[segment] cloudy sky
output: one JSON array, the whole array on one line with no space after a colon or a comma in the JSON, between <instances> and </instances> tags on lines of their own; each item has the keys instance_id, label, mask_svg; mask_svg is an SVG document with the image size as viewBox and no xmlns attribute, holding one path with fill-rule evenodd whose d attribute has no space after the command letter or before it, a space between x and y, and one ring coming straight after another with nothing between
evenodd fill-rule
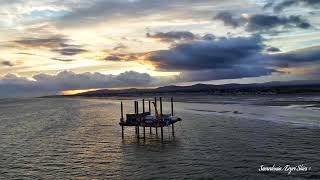
<instances>
[{"instance_id":1,"label":"cloudy sky","mask_svg":"<svg viewBox=\"0 0 320 180\"><path fill-rule=\"evenodd\" d=\"M255 83L271 81L314 80L320 79L320 10L320 0L184 0L40 0L0 0L0 97L60 94L77 90L107 88L146 87L154 87L172 84L187 85L201 82L214 84L235 83Z\"/></svg>"}]
</instances>

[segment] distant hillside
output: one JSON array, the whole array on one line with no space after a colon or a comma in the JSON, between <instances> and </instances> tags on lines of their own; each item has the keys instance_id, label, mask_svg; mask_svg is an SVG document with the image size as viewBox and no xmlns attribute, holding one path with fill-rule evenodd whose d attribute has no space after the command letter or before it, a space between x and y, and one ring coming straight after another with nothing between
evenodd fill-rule
<instances>
[{"instance_id":1,"label":"distant hillside","mask_svg":"<svg viewBox=\"0 0 320 180\"><path fill-rule=\"evenodd\" d=\"M138 89L134 88L117 90L113 90L105 89L81 93L74 95L67 95L70 96L75 96L96 97L119 96L131 96L159 94L163 94L167 93L174 94L201 93L200 94L237 94L286 94L309 93L320 93L320 82L316 81L292 81L288 82L274 82L251 84L233 84L217 85L201 84L197 84L189 86L175 86L173 85L169 86L165 86L153 89Z\"/></svg>"}]
</instances>

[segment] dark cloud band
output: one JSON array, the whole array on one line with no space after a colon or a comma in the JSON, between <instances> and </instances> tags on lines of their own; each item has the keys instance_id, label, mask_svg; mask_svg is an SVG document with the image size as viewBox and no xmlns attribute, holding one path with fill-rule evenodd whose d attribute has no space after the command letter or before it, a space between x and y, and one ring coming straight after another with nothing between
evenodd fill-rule
<instances>
[{"instance_id":1,"label":"dark cloud band","mask_svg":"<svg viewBox=\"0 0 320 180\"><path fill-rule=\"evenodd\" d=\"M7 60L3 61L0 63L4 66L10 66L8 67L15 66L13 65L15 64L10 61L5 61Z\"/></svg>"},{"instance_id":2,"label":"dark cloud band","mask_svg":"<svg viewBox=\"0 0 320 180\"><path fill-rule=\"evenodd\" d=\"M149 86L156 83L156 79L148 74L144 73L140 73L132 71L128 71L117 75L107 75L99 73L87 73L77 74L73 72L69 71L63 71L56 75L42 74L38 74L32 77L35 80L31 80L11 74L6 75L3 79L0 79L0 96L24 96L26 95L31 96L35 96L51 94L56 94L64 90L90 89L93 88L107 88L118 87Z\"/></svg>"},{"instance_id":3,"label":"dark cloud band","mask_svg":"<svg viewBox=\"0 0 320 180\"><path fill-rule=\"evenodd\" d=\"M295 6L305 6L313 8L319 8L320 6L320 1L318 0L284 0L277 3L273 3L275 2L269 3L268 3L263 7L266 8L274 8L272 9L276 12L280 12L287 8Z\"/></svg>"},{"instance_id":4,"label":"dark cloud band","mask_svg":"<svg viewBox=\"0 0 320 180\"><path fill-rule=\"evenodd\" d=\"M69 44L68 42L71 41L71 40L63 36L55 35L57 36L53 36L41 38L25 38L13 41L13 43L23 48L32 48L36 49L37 48L41 48L49 50L53 52L56 52L62 55L69 56L80 54L85 52L89 52L80 45Z\"/></svg>"},{"instance_id":5,"label":"dark cloud band","mask_svg":"<svg viewBox=\"0 0 320 180\"><path fill-rule=\"evenodd\" d=\"M238 18L232 15L231 13L227 12L220 12L213 18L216 20L221 20L225 25L233 27L244 27L247 31L251 32L258 31L263 32L267 32L274 29L275 28L285 28L283 29L292 28L299 28L306 29L311 27L311 25L308 21L304 19L299 16L287 16L289 17L283 16L270 15L262 14L257 14L249 15L251 16L245 18L243 17L238 17Z\"/></svg>"}]
</instances>

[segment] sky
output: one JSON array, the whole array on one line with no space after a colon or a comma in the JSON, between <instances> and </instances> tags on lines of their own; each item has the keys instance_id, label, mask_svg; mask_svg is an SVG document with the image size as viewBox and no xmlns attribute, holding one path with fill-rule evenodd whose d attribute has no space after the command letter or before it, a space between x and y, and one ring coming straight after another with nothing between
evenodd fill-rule
<instances>
[{"instance_id":1,"label":"sky","mask_svg":"<svg viewBox=\"0 0 320 180\"><path fill-rule=\"evenodd\" d=\"M29 96L49 95L78 92L88 89L113 88L149 88L170 85L189 85L197 83L219 84L234 83L260 83L272 81L320 80L320 0L198 0L59 0L0 0L0 97Z\"/></svg>"}]
</instances>

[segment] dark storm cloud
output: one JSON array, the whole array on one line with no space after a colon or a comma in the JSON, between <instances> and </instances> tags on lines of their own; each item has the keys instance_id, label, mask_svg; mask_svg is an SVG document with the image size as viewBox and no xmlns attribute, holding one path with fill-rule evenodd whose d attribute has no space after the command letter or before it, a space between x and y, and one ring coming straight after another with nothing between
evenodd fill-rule
<instances>
[{"instance_id":1,"label":"dark storm cloud","mask_svg":"<svg viewBox=\"0 0 320 180\"><path fill-rule=\"evenodd\" d=\"M320 46L316 46L308 48L292 51L279 53L280 49L273 47L266 47L262 44L262 40L258 35L245 38L229 38L212 41L196 41L177 45L168 50L155 51L147 54L144 58L155 65L158 70L175 71L190 71L191 74L193 71L222 72L226 72L231 71L238 72L243 70L245 75L250 75L246 71L250 69L256 69L259 71L251 72L252 76L260 71L263 75L267 72L274 72L274 70L270 70L270 67L274 68L281 67L298 67L304 65L312 64L320 62ZM270 54L263 52L279 52L275 54ZM232 73L226 73L226 75L230 74L232 77Z\"/></svg>"},{"instance_id":2,"label":"dark storm cloud","mask_svg":"<svg viewBox=\"0 0 320 180\"><path fill-rule=\"evenodd\" d=\"M59 58L58 58L51 58L52 60L64 62L70 62L75 60L73 59Z\"/></svg>"},{"instance_id":3,"label":"dark storm cloud","mask_svg":"<svg viewBox=\"0 0 320 180\"><path fill-rule=\"evenodd\" d=\"M221 20L225 25L235 27L239 27L243 20L242 18L236 18L229 12L220 12L213 18L216 20Z\"/></svg>"},{"instance_id":4,"label":"dark storm cloud","mask_svg":"<svg viewBox=\"0 0 320 180\"><path fill-rule=\"evenodd\" d=\"M108 57L109 60L122 61L133 61L135 60L141 63L150 63L154 65L157 70L164 71L178 71L182 74L179 76L177 81L183 82L188 81L210 80L240 78L245 77L254 77L266 75L270 75L272 73L277 71L264 65L265 58L262 53L266 47L263 45L261 36L255 35L255 36L245 37L221 38L207 38L196 39L192 41L183 42L173 45L167 50L162 50L150 52L131 55L133 58L126 58L130 55L117 55Z\"/></svg>"},{"instance_id":5,"label":"dark storm cloud","mask_svg":"<svg viewBox=\"0 0 320 180\"><path fill-rule=\"evenodd\" d=\"M299 16L287 16L289 17L283 16L270 15L262 14L257 14L251 15L247 18L239 17L241 18L234 17L231 13L227 12L219 12L214 18L214 19L223 21L225 25L233 27L243 27L248 31L252 32L253 31L264 31L266 32L278 27L285 28L290 28L294 27L299 28L306 29L311 27L310 23L306 20L302 18Z\"/></svg>"},{"instance_id":6,"label":"dark storm cloud","mask_svg":"<svg viewBox=\"0 0 320 180\"><path fill-rule=\"evenodd\" d=\"M282 51L278 48L274 47L270 47L266 49L266 51L271 52L278 52Z\"/></svg>"},{"instance_id":7,"label":"dark storm cloud","mask_svg":"<svg viewBox=\"0 0 320 180\"><path fill-rule=\"evenodd\" d=\"M283 0L285 1L280 1L280 3L276 3L272 2L273 3L268 3L263 7L266 8L270 8L272 7L275 12L280 12L287 8L295 6L308 6L306 7L316 8L320 7L320 0Z\"/></svg>"},{"instance_id":8,"label":"dark storm cloud","mask_svg":"<svg viewBox=\"0 0 320 180\"><path fill-rule=\"evenodd\" d=\"M146 61L153 64L157 70L164 71L177 71L181 72L180 80L191 81L227 79L250 77L255 77L269 75L276 72L281 73L278 69L282 67L299 67L320 62L320 47L309 48L288 52L279 53L280 49L273 47L266 47L263 43L263 39L258 35L248 37L218 38L214 40L198 40L177 44L166 50L153 51L140 56L139 60L143 59L142 62ZM267 54L271 52L272 54Z\"/></svg>"},{"instance_id":9,"label":"dark storm cloud","mask_svg":"<svg viewBox=\"0 0 320 180\"><path fill-rule=\"evenodd\" d=\"M150 38L159 39L161 41L168 42L172 42L178 40L193 40L197 37L191 32L187 31L170 31L168 32L158 32L153 34L147 33L146 36Z\"/></svg>"},{"instance_id":10,"label":"dark storm cloud","mask_svg":"<svg viewBox=\"0 0 320 180\"><path fill-rule=\"evenodd\" d=\"M5 61L7 60L3 61L0 63L4 66L10 66L10 67L15 65L10 61Z\"/></svg>"},{"instance_id":11,"label":"dark storm cloud","mask_svg":"<svg viewBox=\"0 0 320 180\"><path fill-rule=\"evenodd\" d=\"M62 36L50 36L52 37L40 38L25 38L18 40L12 41L15 43L24 47L31 48L54 48L64 46L68 39L67 39Z\"/></svg>"},{"instance_id":12,"label":"dark storm cloud","mask_svg":"<svg viewBox=\"0 0 320 180\"><path fill-rule=\"evenodd\" d=\"M37 54L29 53L22 52L19 52L15 54L23 55L36 56L37 56Z\"/></svg>"},{"instance_id":13,"label":"dark storm cloud","mask_svg":"<svg viewBox=\"0 0 320 180\"><path fill-rule=\"evenodd\" d=\"M203 37L202 35L202 39L205 40L213 40L217 38L215 35L211 34L205 34Z\"/></svg>"},{"instance_id":14,"label":"dark storm cloud","mask_svg":"<svg viewBox=\"0 0 320 180\"><path fill-rule=\"evenodd\" d=\"M316 47L300 50L288 52L281 52L279 48L266 46L262 37L258 35L253 35L248 37L242 37L216 38L207 40L199 39L178 43L171 46L166 50L161 50L135 54L114 54L107 57L103 60L118 61L136 61L143 64L152 64L158 71L176 71L181 72L179 81L192 81L226 79L249 77L255 77L269 75L276 72L281 73L278 69L282 67L300 67L320 61L320 48Z\"/></svg>"},{"instance_id":15,"label":"dark storm cloud","mask_svg":"<svg viewBox=\"0 0 320 180\"><path fill-rule=\"evenodd\" d=\"M69 44L68 42L71 41L71 40L62 36L56 35L58 36L53 36L41 38L25 38L18 40L13 41L13 43L24 48L42 48L47 49L53 52L56 52L62 55L71 56L82 53L87 52L89 51L80 47L83 47L80 45ZM33 55L35 54L25 53L21 53L20 54L29 55Z\"/></svg>"},{"instance_id":16,"label":"dark storm cloud","mask_svg":"<svg viewBox=\"0 0 320 180\"><path fill-rule=\"evenodd\" d=\"M184 71L180 74L179 79L181 81L186 81L190 82L195 81L205 81L212 80L231 79L235 79L253 77L257 77L262 76L269 75L275 72L279 72L276 70L271 68L267 68L259 66L239 66L235 67L222 69L215 69L196 71Z\"/></svg>"},{"instance_id":17,"label":"dark storm cloud","mask_svg":"<svg viewBox=\"0 0 320 180\"><path fill-rule=\"evenodd\" d=\"M262 40L260 36L252 36L250 37L224 38L213 40L201 40L179 44L168 50L157 51L149 53L145 58L146 59L155 65L158 70L171 71L180 71L179 81L200 81L211 80L228 79L248 77L255 77L269 75L277 70L266 67L263 63L264 58L261 53L265 46L262 44Z\"/></svg>"},{"instance_id":18,"label":"dark storm cloud","mask_svg":"<svg viewBox=\"0 0 320 180\"><path fill-rule=\"evenodd\" d=\"M101 60L112 61L133 61L139 58L140 55L144 53L130 53L126 54L122 53L114 53L110 55L106 55L108 56L102 58Z\"/></svg>"},{"instance_id":19,"label":"dark storm cloud","mask_svg":"<svg viewBox=\"0 0 320 180\"><path fill-rule=\"evenodd\" d=\"M238 64L247 63L250 61L251 57L259 55L260 51L264 48L260 36L254 36L248 37L227 38L212 40L200 40L184 43L178 44L168 50L163 50L151 52L147 54L144 58L151 62L155 65L157 69L170 70L196 70L211 69L226 68L234 66Z\"/></svg>"},{"instance_id":20,"label":"dark storm cloud","mask_svg":"<svg viewBox=\"0 0 320 180\"><path fill-rule=\"evenodd\" d=\"M273 65L280 67L295 67L306 64L315 63L319 63L320 61L320 46L313 46L315 47L304 48L306 49L301 49L289 52L274 54L275 55L271 55L267 58L270 58Z\"/></svg>"},{"instance_id":21,"label":"dark storm cloud","mask_svg":"<svg viewBox=\"0 0 320 180\"><path fill-rule=\"evenodd\" d=\"M159 40L163 42L172 43L176 43L184 41L201 40L214 40L216 37L212 34L206 34L202 36L197 34L195 34L189 31L171 31L167 32L157 32L153 34L149 33L146 34L147 37Z\"/></svg>"},{"instance_id":22,"label":"dark storm cloud","mask_svg":"<svg viewBox=\"0 0 320 180\"><path fill-rule=\"evenodd\" d=\"M108 55L110 56L106 56L104 59L104 60L111 61L121 61L122 59L122 57L118 55Z\"/></svg>"},{"instance_id":23,"label":"dark storm cloud","mask_svg":"<svg viewBox=\"0 0 320 180\"><path fill-rule=\"evenodd\" d=\"M67 47L67 48L54 49L51 51L56 52L57 52L61 54L62 55L71 56L83 53L88 52L87 50L80 48L71 47Z\"/></svg>"},{"instance_id":24,"label":"dark storm cloud","mask_svg":"<svg viewBox=\"0 0 320 180\"><path fill-rule=\"evenodd\" d=\"M279 17L280 16L269 15L258 14L251 16L248 20L247 29L250 31L263 31L271 29L277 27L296 27L306 29L310 27L311 26L307 21L303 19L299 16Z\"/></svg>"},{"instance_id":25,"label":"dark storm cloud","mask_svg":"<svg viewBox=\"0 0 320 180\"><path fill-rule=\"evenodd\" d=\"M69 71L64 71L55 75L43 74L39 74L32 77L35 80L31 80L11 74L6 75L3 79L0 79L0 96L20 96L31 95L35 96L40 95L54 94L64 90L86 89L97 88L127 87L138 86L149 86L154 84L157 80L153 77L148 74L144 73L140 73L132 71L128 71L117 75L107 75L99 73L87 73L77 74L73 72Z\"/></svg>"}]
</instances>

